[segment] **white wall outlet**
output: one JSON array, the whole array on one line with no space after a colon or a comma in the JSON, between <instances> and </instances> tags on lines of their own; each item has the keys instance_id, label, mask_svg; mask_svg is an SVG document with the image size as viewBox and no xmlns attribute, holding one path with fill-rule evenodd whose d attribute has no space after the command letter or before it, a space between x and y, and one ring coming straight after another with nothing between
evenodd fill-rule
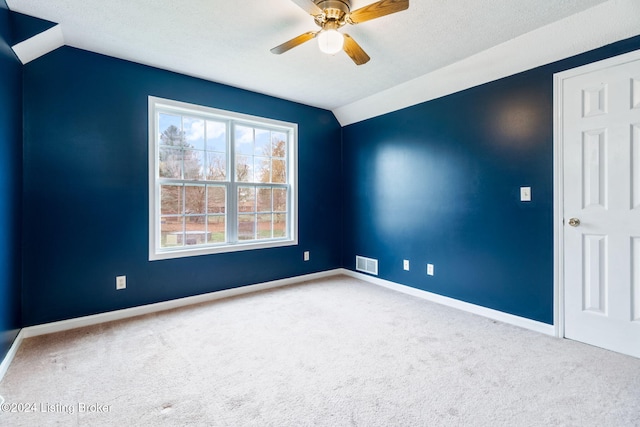
<instances>
[{"instance_id":1,"label":"white wall outlet","mask_svg":"<svg viewBox=\"0 0 640 427\"><path fill-rule=\"evenodd\" d=\"M434 265L432 264L427 264L427 275L432 276L434 276Z\"/></svg>"},{"instance_id":2,"label":"white wall outlet","mask_svg":"<svg viewBox=\"0 0 640 427\"><path fill-rule=\"evenodd\" d=\"M117 290L121 290L126 288L126 276L117 276L116 279L116 288Z\"/></svg>"},{"instance_id":3,"label":"white wall outlet","mask_svg":"<svg viewBox=\"0 0 640 427\"><path fill-rule=\"evenodd\" d=\"M524 202L532 201L531 200L531 187L521 187L520 190L520 200Z\"/></svg>"},{"instance_id":4,"label":"white wall outlet","mask_svg":"<svg viewBox=\"0 0 640 427\"><path fill-rule=\"evenodd\" d=\"M405 271L409 271L410 269L410 264L409 260L403 260L403 268Z\"/></svg>"},{"instance_id":5,"label":"white wall outlet","mask_svg":"<svg viewBox=\"0 0 640 427\"><path fill-rule=\"evenodd\" d=\"M304 261L309 261L310 259L310 251L304 251L303 256Z\"/></svg>"}]
</instances>

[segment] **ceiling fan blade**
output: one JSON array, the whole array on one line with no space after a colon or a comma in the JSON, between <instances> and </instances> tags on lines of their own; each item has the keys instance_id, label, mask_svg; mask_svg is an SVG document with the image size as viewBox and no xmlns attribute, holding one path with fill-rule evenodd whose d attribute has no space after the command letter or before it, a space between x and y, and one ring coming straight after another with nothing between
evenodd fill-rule
<instances>
[{"instance_id":1,"label":"ceiling fan blade","mask_svg":"<svg viewBox=\"0 0 640 427\"><path fill-rule=\"evenodd\" d=\"M272 54L281 54L312 39L314 38L318 32L307 32L292 39L282 44L271 49Z\"/></svg>"},{"instance_id":2,"label":"ceiling fan blade","mask_svg":"<svg viewBox=\"0 0 640 427\"><path fill-rule=\"evenodd\" d=\"M297 5L308 13L314 16L315 16L320 14L324 12L312 1L314 0L291 0Z\"/></svg>"},{"instance_id":3,"label":"ceiling fan blade","mask_svg":"<svg viewBox=\"0 0 640 427\"><path fill-rule=\"evenodd\" d=\"M351 24L358 24L370 20L405 10L409 8L409 0L381 0L351 12L347 18L347 22Z\"/></svg>"},{"instance_id":4,"label":"ceiling fan blade","mask_svg":"<svg viewBox=\"0 0 640 427\"><path fill-rule=\"evenodd\" d=\"M366 52L362 49L356 41L347 34L343 34L344 38L344 44L343 48L349 57L353 60L356 65L361 65L367 63L370 59Z\"/></svg>"}]
</instances>

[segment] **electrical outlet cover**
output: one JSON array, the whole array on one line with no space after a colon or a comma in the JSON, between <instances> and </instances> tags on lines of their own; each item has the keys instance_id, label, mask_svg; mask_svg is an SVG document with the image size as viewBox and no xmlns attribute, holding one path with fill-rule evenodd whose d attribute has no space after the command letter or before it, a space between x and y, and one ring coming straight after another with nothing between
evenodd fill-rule
<instances>
[{"instance_id":1,"label":"electrical outlet cover","mask_svg":"<svg viewBox=\"0 0 640 427\"><path fill-rule=\"evenodd\" d=\"M116 289L119 290L126 289L126 276L117 276L116 279Z\"/></svg>"},{"instance_id":2,"label":"electrical outlet cover","mask_svg":"<svg viewBox=\"0 0 640 427\"><path fill-rule=\"evenodd\" d=\"M432 264L427 264L427 275L433 276L434 274L434 265Z\"/></svg>"}]
</instances>

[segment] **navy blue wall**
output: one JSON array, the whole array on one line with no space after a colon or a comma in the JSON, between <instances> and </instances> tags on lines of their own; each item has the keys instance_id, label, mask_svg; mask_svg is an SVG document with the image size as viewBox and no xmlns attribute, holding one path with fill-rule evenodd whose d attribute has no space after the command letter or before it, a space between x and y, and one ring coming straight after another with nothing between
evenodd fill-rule
<instances>
[{"instance_id":1,"label":"navy blue wall","mask_svg":"<svg viewBox=\"0 0 640 427\"><path fill-rule=\"evenodd\" d=\"M0 360L3 359L16 336L20 326L20 286L21 282L20 267L20 257L21 180L22 176L21 162L22 152L21 146L22 124L22 86L21 65L8 44L12 37L10 33L11 27L10 13L4 0L0 0L0 202Z\"/></svg>"},{"instance_id":2,"label":"navy blue wall","mask_svg":"<svg viewBox=\"0 0 640 427\"><path fill-rule=\"evenodd\" d=\"M378 258L381 278L546 323L553 324L553 73L640 48L640 36L591 52L415 106L345 127L343 131L344 185L344 221L343 266L355 270L355 255ZM521 186L532 186L533 202L525 203L519 201ZM435 277L426 276L426 263L435 264ZM402 259L411 260L411 271L403 272Z\"/></svg>"},{"instance_id":3,"label":"navy blue wall","mask_svg":"<svg viewBox=\"0 0 640 427\"><path fill-rule=\"evenodd\" d=\"M64 47L24 66L24 240L23 317L25 326L64 319L336 268L340 266L341 233L340 154L341 128L330 112L71 48ZM299 246L159 261L148 262L148 239L147 104L149 95L172 99L291 122L299 123ZM127 290L115 291L115 275L127 275ZM302 262L303 250L311 250L311 262Z\"/></svg>"}]
</instances>

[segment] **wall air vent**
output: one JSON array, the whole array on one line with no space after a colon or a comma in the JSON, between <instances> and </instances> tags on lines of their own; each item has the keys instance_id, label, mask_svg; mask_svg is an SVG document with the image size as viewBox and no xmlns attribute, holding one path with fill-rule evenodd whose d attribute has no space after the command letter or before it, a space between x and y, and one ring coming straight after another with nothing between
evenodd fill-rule
<instances>
[{"instance_id":1,"label":"wall air vent","mask_svg":"<svg viewBox=\"0 0 640 427\"><path fill-rule=\"evenodd\" d=\"M360 256L356 256L356 270L374 275L378 275L378 260L364 257Z\"/></svg>"}]
</instances>

